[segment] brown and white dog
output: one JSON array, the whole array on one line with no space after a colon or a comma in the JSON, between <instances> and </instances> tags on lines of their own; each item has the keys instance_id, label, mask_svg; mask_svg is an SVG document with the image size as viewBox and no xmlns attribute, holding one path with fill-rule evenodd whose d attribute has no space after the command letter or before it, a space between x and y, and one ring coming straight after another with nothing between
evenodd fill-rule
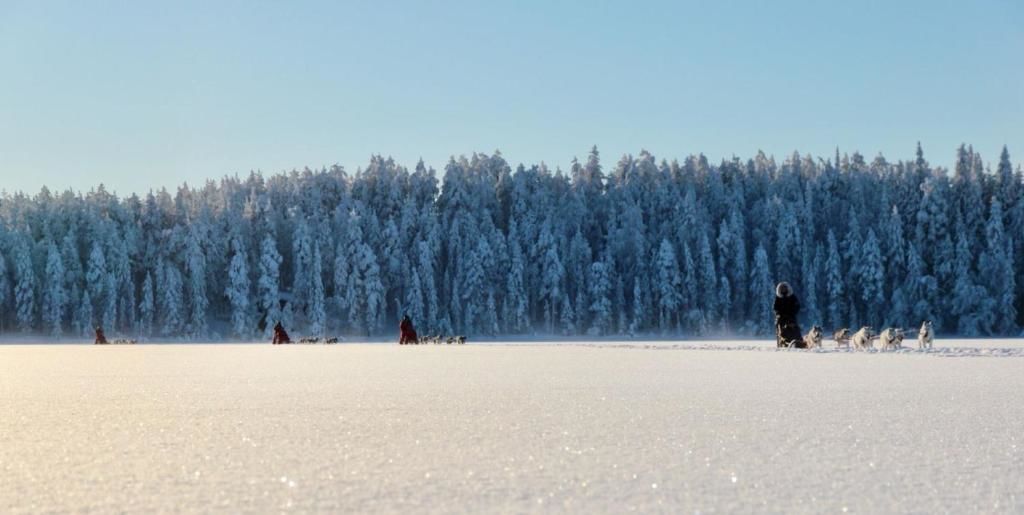
<instances>
[{"instance_id":1,"label":"brown and white dog","mask_svg":"<svg viewBox=\"0 0 1024 515\"><path fill-rule=\"evenodd\" d=\"M872 328L868 326L864 326L854 334L851 339L855 349L862 350L873 349L873 341L876 336L873 332Z\"/></svg>"},{"instance_id":2,"label":"brown and white dog","mask_svg":"<svg viewBox=\"0 0 1024 515\"><path fill-rule=\"evenodd\" d=\"M836 343L836 349L843 347L850 349L850 332L848 328L840 328L834 332L833 337Z\"/></svg>"},{"instance_id":3,"label":"brown and white dog","mask_svg":"<svg viewBox=\"0 0 1024 515\"><path fill-rule=\"evenodd\" d=\"M890 328L883 330L879 337L882 352L889 349L896 350L902 348L902 342L904 338L904 333L902 329L898 328Z\"/></svg>"},{"instance_id":4,"label":"brown and white dog","mask_svg":"<svg viewBox=\"0 0 1024 515\"><path fill-rule=\"evenodd\" d=\"M932 321L926 319L922 324L918 336L918 349L931 349L933 344L934 336Z\"/></svg>"},{"instance_id":5,"label":"brown and white dog","mask_svg":"<svg viewBox=\"0 0 1024 515\"><path fill-rule=\"evenodd\" d=\"M815 325L810 330L803 338L806 348L822 348L822 339L823 335L822 328Z\"/></svg>"},{"instance_id":6,"label":"brown and white dog","mask_svg":"<svg viewBox=\"0 0 1024 515\"><path fill-rule=\"evenodd\" d=\"M845 328L837 329L835 333L833 333L833 340L836 340L836 348L845 347L850 349L850 330Z\"/></svg>"}]
</instances>

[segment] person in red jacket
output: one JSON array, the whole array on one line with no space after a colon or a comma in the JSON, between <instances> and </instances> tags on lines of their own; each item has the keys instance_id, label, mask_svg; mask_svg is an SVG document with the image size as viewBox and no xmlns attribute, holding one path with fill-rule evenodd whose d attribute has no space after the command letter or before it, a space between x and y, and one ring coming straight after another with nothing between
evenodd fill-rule
<instances>
[{"instance_id":1,"label":"person in red jacket","mask_svg":"<svg viewBox=\"0 0 1024 515\"><path fill-rule=\"evenodd\" d=\"M407 313L402 319L399 326L400 334L399 345L409 344L418 344L418 337L410 318Z\"/></svg>"}]
</instances>

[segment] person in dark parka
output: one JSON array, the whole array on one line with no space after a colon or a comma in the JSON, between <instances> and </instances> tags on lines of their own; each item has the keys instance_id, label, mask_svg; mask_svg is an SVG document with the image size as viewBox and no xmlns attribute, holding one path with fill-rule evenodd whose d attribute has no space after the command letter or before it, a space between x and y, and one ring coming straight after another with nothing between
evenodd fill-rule
<instances>
[{"instance_id":1,"label":"person in dark parka","mask_svg":"<svg viewBox=\"0 0 1024 515\"><path fill-rule=\"evenodd\" d=\"M288 334L285 330L281 322L279 320L275 325L273 329L273 337L272 344L288 344L292 343Z\"/></svg>"},{"instance_id":2,"label":"person in dark parka","mask_svg":"<svg viewBox=\"0 0 1024 515\"><path fill-rule=\"evenodd\" d=\"M796 318L801 307L798 299L787 282L782 282L777 285L773 309L775 316L777 335L777 346L782 347L788 347L805 348L800 327Z\"/></svg>"}]
</instances>

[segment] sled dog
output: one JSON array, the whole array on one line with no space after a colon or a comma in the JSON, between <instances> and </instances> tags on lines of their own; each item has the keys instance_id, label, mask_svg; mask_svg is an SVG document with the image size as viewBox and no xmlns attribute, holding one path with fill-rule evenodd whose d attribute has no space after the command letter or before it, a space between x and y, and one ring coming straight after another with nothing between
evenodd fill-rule
<instances>
[{"instance_id":1,"label":"sled dog","mask_svg":"<svg viewBox=\"0 0 1024 515\"><path fill-rule=\"evenodd\" d=\"M873 341L876 336L873 332L872 328L868 326L864 326L854 334L851 339L855 349L860 350L873 349Z\"/></svg>"},{"instance_id":2,"label":"sled dog","mask_svg":"<svg viewBox=\"0 0 1024 515\"><path fill-rule=\"evenodd\" d=\"M883 330L879 337L882 352L889 349L896 350L902 348L902 342L904 338L903 330L899 328L890 328Z\"/></svg>"},{"instance_id":3,"label":"sled dog","mask_svg":"<svg viewBox=\"0 0 1024 515\"><path fill-rule=\"evenodd\" d=\"M850 332L848 328L840 328L834 332L833 337L836 343L836 349L843 347L850 349Z\"/></svg>"},{"instance_id":4,"label":"sled dog","mask_svg":"<svg viewBox=\"0 0 1024 515\"><path fill-rule=\"evenodd\" d=\"M918 336L918 349L931 349L933 344L934 337L932 321L926 319L921 325Z\"/></svg>"},{"instance_id":5,"label":"sled dog","mask_svg":"<svg viewBox=\"0 0 1024 515\"><path fill-rule=\"evenodd\" d=\"M806 348L818 348L822 347L822 328L816 325L811 327L810 331L803 337Z\"/></svg>"}]
</instances>

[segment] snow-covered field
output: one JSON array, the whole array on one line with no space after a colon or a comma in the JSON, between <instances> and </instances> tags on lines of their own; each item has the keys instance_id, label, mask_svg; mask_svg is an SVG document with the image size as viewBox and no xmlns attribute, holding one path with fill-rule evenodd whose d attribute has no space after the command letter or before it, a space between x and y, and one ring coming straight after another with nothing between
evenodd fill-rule
<instances>
[{"instance_id":1,"label":"snow-covered field","mask_svg":"<svg viewBox=\"0 0 1024 515\"><path fill-rule=\"evenodd\" d=\"M274 512L278 511L417 512L756 512L963 513L1024 512L1024 342L1010 340L938 341L936 353L775 352L765 342L637 343L431 346L361 345L272 345L0 346L0 512Z\"/></svg>"}]
</instances>

